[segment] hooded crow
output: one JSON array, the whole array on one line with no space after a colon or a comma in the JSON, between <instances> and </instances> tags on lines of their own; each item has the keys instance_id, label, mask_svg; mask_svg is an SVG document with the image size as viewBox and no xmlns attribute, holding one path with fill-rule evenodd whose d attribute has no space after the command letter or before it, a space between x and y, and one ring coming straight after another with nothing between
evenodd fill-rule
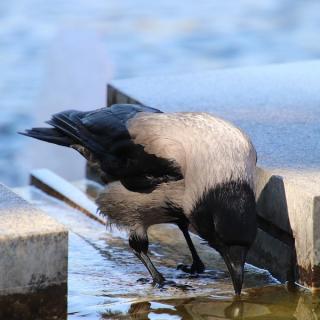
<instances>
[{"instance_id":1,"label":"hooded crow","mask_svg":"<svg viewBox=\"0 0 320 320\"><path fill-rule=\"evenodd\" d=\"M230 273L236 295L241 293L246 255L255 238L257 230L255 199L253 189L254 174L256 165L256 151L248 136L232 124L207 113L163 113L159 110L145 106L129 104L116 104L109 108L104 108L88 112L69 110L54 115L48 123L52 128L34 128L21 134L52 143L73 148L98 166L102 179L109 184L96 200L101 213L108 217L108 222L129 230L129 244L135 254L147 268L156 284L162 285L166 280L157 270L148 256L148 228L153 224L170 223L178 225L182 232L192 254L193 262L191 266L180 266L183 271L193 273L201 273L205 268L198 255L189 235L188 229L190 225L207 243L221 254Z\"/></svg>"}]
</instances>

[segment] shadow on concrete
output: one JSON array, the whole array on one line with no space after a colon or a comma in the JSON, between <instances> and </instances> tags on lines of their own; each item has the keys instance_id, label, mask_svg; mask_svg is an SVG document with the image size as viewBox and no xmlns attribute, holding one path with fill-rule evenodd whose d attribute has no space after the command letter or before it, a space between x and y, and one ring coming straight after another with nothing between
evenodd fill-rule
<instances>
[{"instance_id":1,"label":"shadow on concrete","mask_svg":"<svg viewBox=\"0 0 320 320\"><path fill-rule=\"evenodd\" d=\"M288 281L292 283L297 279L296 254L295 242L293 235L289 217L286 194L283 179L278 176L271 176L261 192L257 200L258 222L259 231L255 242L250 252L248 260L253 264L261 268L268 269L272 275L282 282Z\"/></svg>"}]
</instances>

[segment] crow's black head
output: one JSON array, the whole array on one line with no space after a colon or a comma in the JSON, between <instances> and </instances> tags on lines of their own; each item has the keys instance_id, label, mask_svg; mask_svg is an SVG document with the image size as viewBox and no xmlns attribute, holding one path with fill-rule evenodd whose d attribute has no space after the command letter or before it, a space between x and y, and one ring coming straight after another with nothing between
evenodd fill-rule
<instances>
[{"instance_id":1,"label":"crow's black head","mask_svg":"<svg viewBox=\"0 0 320 320\"><path fill-rule=\"evenodd\" d=\"M231 181L207 190L199 200L194 207L191 216L191 222L201 237L205 240L222 255L231 275L236 294L240 294L243 281L243 269L247 253L255 238L257 230L255 197L252 190L247 182Z\"/></svg>"}]
</instances>

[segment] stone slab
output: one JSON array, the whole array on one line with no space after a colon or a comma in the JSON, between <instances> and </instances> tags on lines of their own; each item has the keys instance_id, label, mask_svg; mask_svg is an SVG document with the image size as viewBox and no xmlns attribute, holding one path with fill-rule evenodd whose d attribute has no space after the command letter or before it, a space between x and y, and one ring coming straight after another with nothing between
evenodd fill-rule
<instances>
[{"instance_id":1,"label":"stone slab","mask_svg":"<svg viewBox=\"0 0 320 320\"><path fill-rule=\"evenodd\" d=\"M211 112L235 123L247 132L253 140L258 152L260 165L269 167L314 168L320 169L320 146L318 142L320 138L320 107L320 75L320 60L303 62L232 69L221 69L189 74L166 76L154 76L110 81L108 86L107 99L108 106L114 103L129 103L136 102L158 108L168 112L181 111L202 111Z\"/></svg>"},{"instance_id":2,"label":"stone slab","mask_svg":"<svg viewBox=\"0 0 320 320\"><path fill-rule=\"evenodd\" d=\"M62 284L67 282L68 240L68 232L64 227L41 211L32 206L12 191L3 185L0 185L0 253L0 295L31 292L54 285Z\"/></svg>"}]
</instances>

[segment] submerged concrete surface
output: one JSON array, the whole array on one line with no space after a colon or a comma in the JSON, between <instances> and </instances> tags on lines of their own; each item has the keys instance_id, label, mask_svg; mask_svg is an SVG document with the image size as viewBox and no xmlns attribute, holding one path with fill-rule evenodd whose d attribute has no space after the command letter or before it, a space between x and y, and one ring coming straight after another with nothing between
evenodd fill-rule
<instances>
[{"instance_id":1,"label":"submerged concrete surface","mask_svg":"<svg viewBox=\"0 0 320 320\"><path fill-rule=\"evenodd\" d=\"M0 295L32 292L52 285L56 285L66 283L67 277L68 234L66 229L60 224L53 219L31 205L16 194L4 186L0 184Z\"/></svg>"},{"instance_id":2,"label":"submerged concrete surface","mask_svg":"<svg viewBox=\"0 0 320 320\"><path fill-rule=\"evenodd\" d=\"M259 164L273 168L290 168L291 171L257 169L256 190L260 227L257 238L248 258L254 265L270 270L280 281L295 280L310 288L320 288L320 172L320 130L320 90L320 61L311 61L278 65L211 71L192 74L119 80L113 81L108 85L107 104L109 106L115 103L137 103L158 108L166 112L185 111L201 111L212 112L235 123L249 134L257 148Z\"/></svg>"}]
</instances>

